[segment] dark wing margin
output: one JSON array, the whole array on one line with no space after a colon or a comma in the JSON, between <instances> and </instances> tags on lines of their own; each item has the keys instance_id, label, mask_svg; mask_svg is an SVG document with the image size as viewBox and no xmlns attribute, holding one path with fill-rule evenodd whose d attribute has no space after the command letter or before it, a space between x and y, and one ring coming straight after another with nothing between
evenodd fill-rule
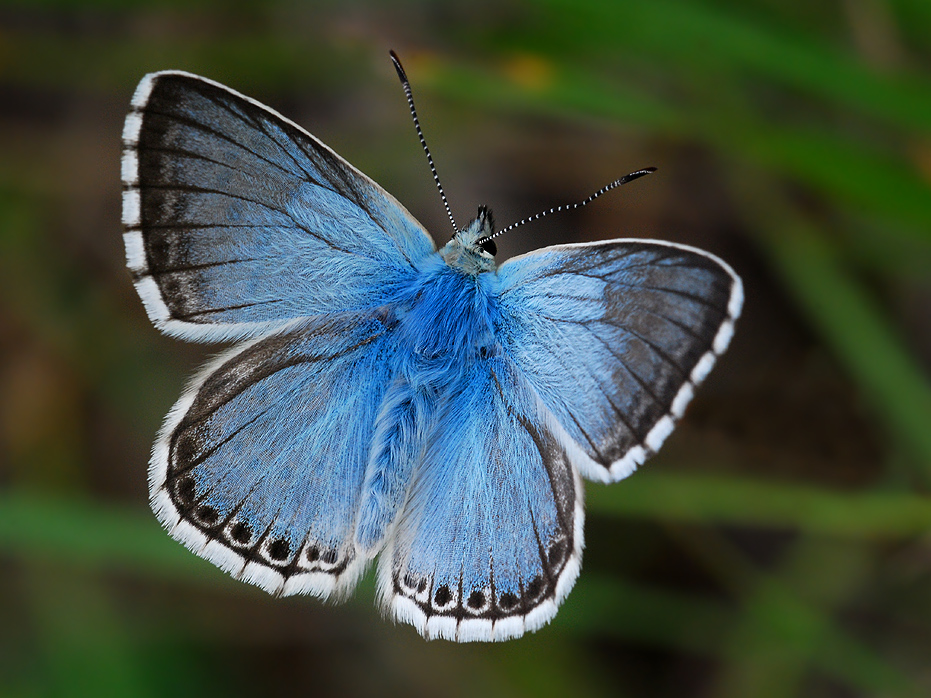
<instances>
[{"instance_id":1,"label":"dark wing margin","mask_svg":"<svg viewBox=\"0 0 931 698\"><path fill-rule=\"evenodd\" d=\"M511 260L501 267L502 344L559 424L559 434L579 470L590 479L613 482L629 475L662 445L684 412L695 391L729 343L744 300L741 280L726 263L706 252L676 243L632 239L546 248Z\"/></svg>"},{"instance_id":2,"label":"dark wing margin","mask_svg":"<svg viewBox=\"0 0 931 698\"><path fill-rule=\"evenodd\" d=\"M210 80L175 70L146 75L137 88L124 126L122 163L124 240L127 263L151 321L164 332L191 340L216 341L259 335L298 317L371 308L382 304L394 285L409 280L418 261L433 251L433 243L419 224L394 198L310 134L266 106Z\"/></svg>"}]
</instances>

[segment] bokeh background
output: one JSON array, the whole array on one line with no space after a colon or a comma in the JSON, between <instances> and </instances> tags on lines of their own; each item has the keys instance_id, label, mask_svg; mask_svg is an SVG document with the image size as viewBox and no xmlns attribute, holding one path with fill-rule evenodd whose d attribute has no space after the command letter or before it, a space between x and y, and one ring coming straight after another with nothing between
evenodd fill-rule
<instances>
[{"instance_id":1,"label":"bokeh background","mask_svg":"<svg viewBox=\"0 0 931 698\"><path fill-rule=\"evenodd\" d=\"M201 696L223 695L588 696L761 698L931 695L931 6L926 0L481 0L377 2L22 1L0 5L0 696ZM120 224L119 142L123 118L136 82L148 71L178 67L222 81L301 123L399 198L443 243L450 233L387 53L392 47L405 61L435 160L460 223L488 203L500 224L583 198L613 178L649 164L660 170L577 212L548 218L500 239L500 259L550 243L642 236L699 245L727 259L744 278L748 300L734 341L661 453L623 484L588 486L587 548L581 578L552 625L527 638L494 646L430 642L379 617L370 576L349 602L338 606L307 598L277 600L226 576L167 538L147 508L147 454L159 424L193 370L219 349L169 340L150 327L124 266Z\"/></svg>"}]
</instances>

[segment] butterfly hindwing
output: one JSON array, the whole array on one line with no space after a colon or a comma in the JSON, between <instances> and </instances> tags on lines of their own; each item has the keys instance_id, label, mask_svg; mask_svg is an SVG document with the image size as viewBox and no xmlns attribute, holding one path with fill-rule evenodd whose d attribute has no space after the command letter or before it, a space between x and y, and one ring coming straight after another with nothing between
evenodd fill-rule
<instances>
[{"instance_id":1,"label":"butterfly hindwing","mask_svg":"<svg viewBox=\"0 0 931 698\"><path fill-rule=\"evenodd\" d=\"M241 345L224 355L197 377L171 412L154 449L150 472L150 487L153 509L175 538L235 576L277 594L308 593L323 596L352 586L366 562L355 553L354 529L376 411L389 381L395 348L381 319L332 318L300 322L281 332Z\"/></svg>"},{"instance_id":2,"label":"butterfly hindwing","mask_svg":"<svg viewBox=\"0 0 931 698\"><path fill-rule=\"evenodd\" d=\"M501 338L505 348L562 427L561 436L582 473L593 480L614 481L627 476L662 444L716 359L726 348L743 301L741 281L724 262L705 252L678 244L639 240L620 240L611 242L551 247L510 260L499 269L503 322Z\"/></svg>"},{"instance_id":3,"label":"butterfly hindwing","mask_svg":"<svg viewBox=\"0 0 931 698\"><path fill-rule=\"evenodd\" d=\"M151 319L162 331L189 339L211 341L258 335L297 317L370 308L383 304L398 287L410 281L416 263L435 249L427 233L393 197L303 129L261 104L209 80L181 72L148 74L137 88L123 132L123 216L127 262Z\"/></svg>"},{"instance_id":4,"label":"butterfly hindwing","mask_svg":"<svg viewBox=\"0 0 931 698\"><path fill-rule=\"evenodd\" d=\"M380 592L395 618L412 624L427 638L439 637L460 641L509 639L548 623L578 575L583 538L582 485L564 449L550 428L547 415L506 356L478 362L466 382L439 412L402 512L380 562Z\"/></svg>"}]
</instances>

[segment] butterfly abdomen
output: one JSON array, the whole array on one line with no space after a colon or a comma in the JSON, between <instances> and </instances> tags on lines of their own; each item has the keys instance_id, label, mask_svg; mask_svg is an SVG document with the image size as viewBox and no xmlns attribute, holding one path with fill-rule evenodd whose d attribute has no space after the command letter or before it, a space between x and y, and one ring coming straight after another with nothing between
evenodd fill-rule
<instances>
[{"instance_id":1,"label":"butterfly abdomen","mask_svg":"<svg viewBox=\"0 0 931 698\"><path fill-rule=\"evenodd\" d=\"M436 415L446 401L460 390L475 364L493 353L496 304L496 278L494 274L469 275L450 267L437 254L423 270L411 298L398 304L399 338L405 349L397 366L398 371L381 404L375 426L356 529L356 543L369 556L377 552L400 509L414 470L422 459L428 433L434 428Z\"/></svg>"},{"instance_id":2,"label":"butterfly abdomen","mask_svg":"<svg viewBox=\"0 0 931 698\"><path fill-rule=\"evenodd\" d=\"M377 416L362 490L363 494L356 526L356 543L366 555L372 556L379 550L387 529L393 522L406 494L413 467L421 459L427 430L432 423L435 399L433 391L412 386L401 371L384 396Z\"/></svg>"}]
</instances>

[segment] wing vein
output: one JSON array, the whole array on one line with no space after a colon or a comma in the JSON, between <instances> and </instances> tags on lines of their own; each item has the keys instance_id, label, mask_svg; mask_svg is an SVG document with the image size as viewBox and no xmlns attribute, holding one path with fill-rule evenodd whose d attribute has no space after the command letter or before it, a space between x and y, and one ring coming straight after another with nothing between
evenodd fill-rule
<instances>
[{"instance_id":1,"label":"wing vein","mask_svg":"<svg viewBox=\"0 0 931 698\"><path fill-rule=\"evenodd\" d=\"M227 443L235 437L242 431L261 418L270 408L266 408L260 412L254 417L245 422L228 436L217 443L192 462L181 467L173 466L171 473L172 477L176 477L190 471L202 463L208 458L218 451L225 443ZM178 435L182 429L186 429L201 422L208 417L206 416L200 419L180 423L173 434Z\"/></svg>"},{"instance_id":2,"label":"wing vein","mask_svg":"<svg viewBox=\"0 0 931 698\"><path fill-rule=\"evenodd\" d=\"M206 98L235 118L242 120L249 120L255 128L263 133L267 139L276 145L295 165L309 181L325 189L338 193L321 183L296 160L287 147L283 146L281 142L271 134L265 126L269 118L279 121L269 112L262 113L265 119L258 119L253 115L247 113L248 109L255 107L251 104L246 102L244 113L240 114L231 108L228 103L220 100L215 95L203 94ZM283 122L279 124L285 132L289 145L296 145L300 147L300 142L290 137L287 132L291 128Z\"/></svg>"},{"instance_id":3,"label":"wing vein","mask_svg":"<svg viewBox=\"0 0 931 698\"><path fill-rule=\"evenodd\" d=\"M160 116L175 121L192 129L199 130L225 141L251 156L260 160L274 168L295 178L296 173L269 159L264 157L250 148L230 137L226 134L192 118L169 112L164 112L148 107L142 112L146 115ZM150 146L142 147L137 145L135 149L143 151L156 149ZM240 120L243 117L237 116Z\"/></svg>"},{"instance_id":4,"label":"wing vein","mask_svg":"<svg viewBox=\"0 0 931 698\"><path fill-rule=\"evenodd\" d=\"M286 217L295 223L296 227L316 239L322 242L332 249L351 255L362 256L360 254L334 244L331 240L316 233L301 225L285 210L275 207L268 203L230 192L191 185L147 185L147 189L166 191L188 191L200 194L214 194L218 196L223 196L253 204L262 207Z\"/></svg>"},{"instance_id":5,"label":"wing vein","mask_svg":"<svg viewBox=\"0 0 931 698\"><path fill-rule=\"evenodd\" d=\"M603 319L593 322L603 322L610 326L625 332L630 335L640 340L662 359L676 370L680 375L685 376L686 372L678 363L663 350L640 334L629 327L619 323L612 323ZM575 321L548 317L546 318L555 323L572 324L585 327L592 321Z\"/></svg>"}]
</instances>

